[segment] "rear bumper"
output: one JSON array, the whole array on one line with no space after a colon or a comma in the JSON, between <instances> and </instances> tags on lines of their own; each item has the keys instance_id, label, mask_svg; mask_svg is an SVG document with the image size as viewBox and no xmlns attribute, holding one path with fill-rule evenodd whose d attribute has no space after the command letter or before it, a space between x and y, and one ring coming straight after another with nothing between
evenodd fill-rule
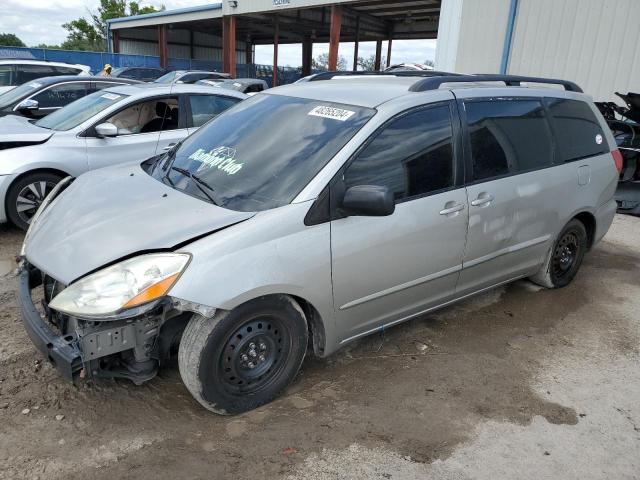
<instances>
[{"instance_id":1,"label":"rear bumper","mask_svg":"<svg viewBox=\"0 0 640 480\"><path fill-rule=\"evenodd\" d=\"M595 214L596 224L596 229L592 246L595 246L605 235L608 231L613 221L617 208L617 202L612 198L611 200L599 207Z\"/></svg>"},{"instance_id":2,"label":"rear bumper","mask_svg":"<svg viewBox=\"0 0 640 480\"><path fill-rule=\"evenodd\" d=\"M82 358L81 353L76 344L75 336L68 336L64 337L57 334L51 329L36 308L31 295L32 279L28 267L23 265L19 273L19 298L22 314L22 319L25 329L35 346L48 360L52 362L62 376L71 381L79 374L82 368Z\"/></svg>"}]
</instances>

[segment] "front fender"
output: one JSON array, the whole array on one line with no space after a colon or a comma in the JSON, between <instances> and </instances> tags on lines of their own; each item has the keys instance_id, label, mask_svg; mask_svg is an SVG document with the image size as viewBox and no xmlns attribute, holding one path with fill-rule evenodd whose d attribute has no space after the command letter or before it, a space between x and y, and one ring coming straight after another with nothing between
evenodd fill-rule
<instances>
[{"instance_id":1,"label":"front fender","mask_svg":"<svg viewBox=\"0 0 640 480\"><path fill-rule=\"evenodd\" d=\"M87 168L86 152L84 145L71 148L57 145L53 140L42 144L24 147L19 147L0 151L0 175L13 175L18 176L24 173L40 169L48 169L60 171L75 177L85 172Z\"/></svg>"},{"instance_id":2,"label":"front fender","mask_svg":"<svg viewBox=\"0 0 640 480\"><path fill-rule=\"evenodd\" d=\"M259 213L253 218L203 238L181 249L192 254L192 261L170 293L174 297L230 311L241 304L258 297L271 294L287 294L303 298L317 309L323 323L327 340L326 353L330 353L332 342L336 339L331 278L330 227L328 223L307 227L302 220L313 202L309 201Z\"/></svg>"}]
</instances>

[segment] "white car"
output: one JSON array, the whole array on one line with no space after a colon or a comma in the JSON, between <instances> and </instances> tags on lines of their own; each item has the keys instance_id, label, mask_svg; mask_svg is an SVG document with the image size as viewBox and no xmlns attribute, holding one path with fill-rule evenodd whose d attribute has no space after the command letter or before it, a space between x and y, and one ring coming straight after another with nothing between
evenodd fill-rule
<instances>
[{"instance_id":1,"label":"white car","mask_svg":"<svg viewBox=\"0 0 640 480\"><path fill-rule=\"evenodd\" d=\"M0 60L0 95L24 83L40 78L61 75L91 75L90 67L85 65L33 60L5 59L7 60Z\"/></svg>"},{"instance_id":2,"label":"white car","mask_svg":"<svg viewBox=\"0 0 640 480\"><path fill-rule=\"evenodd\" d=\"M214 90L207 86L184 85L137 84L108 88L86 96L33 123L28 118L11 115L0 118L0 223L8 221L25 230L40 204L57 183L66 176L77 176L87 171L124 162L146 159L169 149L209 120L248 96L232 90Z\"/></svg>"}]
</instances>

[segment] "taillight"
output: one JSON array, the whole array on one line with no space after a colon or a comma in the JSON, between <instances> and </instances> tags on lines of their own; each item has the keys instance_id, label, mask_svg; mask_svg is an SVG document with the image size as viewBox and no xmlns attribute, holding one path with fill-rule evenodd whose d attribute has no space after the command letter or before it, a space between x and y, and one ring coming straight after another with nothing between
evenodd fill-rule
<instances>
[{"instance_id":1,"label":"taillight","mask_svg":"<svg viewBox=\"0 0 640 480\"><path fill-rule=\"evenodd\" d=\"M618 172L621 173L623 169L623 166L624 162L622 154L619 149L617 149L612 151L612 156L614 160L615 165Z\"/></svg>"}]
</instances>

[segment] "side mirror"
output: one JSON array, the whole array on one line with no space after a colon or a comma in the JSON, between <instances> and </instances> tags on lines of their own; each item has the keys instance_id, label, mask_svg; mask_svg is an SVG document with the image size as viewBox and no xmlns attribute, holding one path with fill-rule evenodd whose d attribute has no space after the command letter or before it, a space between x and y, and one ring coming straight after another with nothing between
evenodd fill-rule
<instances>
[{"instance_id":1,"label":"side mirror","mask_svg":"<svg viewBox=\"0 0 640 480\"><path fill-rule=\"evenodd\" d=\"M101 138L110 137L116 137L118 134L118 128L114 124L107 122L99 124L95 128L97 136Z\"/></svg>"},{"instance_id":2,"label":"side mirror","mask_svg":"<svg viewBox=\"0 0 640 480\"><path fill-rule=\"evenodd\" d=\"M16 111L23 112L21 113L31 112L35 111L39 109L39 102L35 100L31 99L26 99L19 103L16 107Z\"/></svg>"},{"instance_id":3,"label":"side mirror","mask_svg":"<svg viewBox=\"0 0 640 480\"><path fill-rule=\"evenodd\" d=\"M343 210L349 215L358 216L387 216L393 213L395 209L395 201L394 196L388 187L372 185L357 185L349 188L345 193L342 205Z\"/></svg>"}]
</instances>

